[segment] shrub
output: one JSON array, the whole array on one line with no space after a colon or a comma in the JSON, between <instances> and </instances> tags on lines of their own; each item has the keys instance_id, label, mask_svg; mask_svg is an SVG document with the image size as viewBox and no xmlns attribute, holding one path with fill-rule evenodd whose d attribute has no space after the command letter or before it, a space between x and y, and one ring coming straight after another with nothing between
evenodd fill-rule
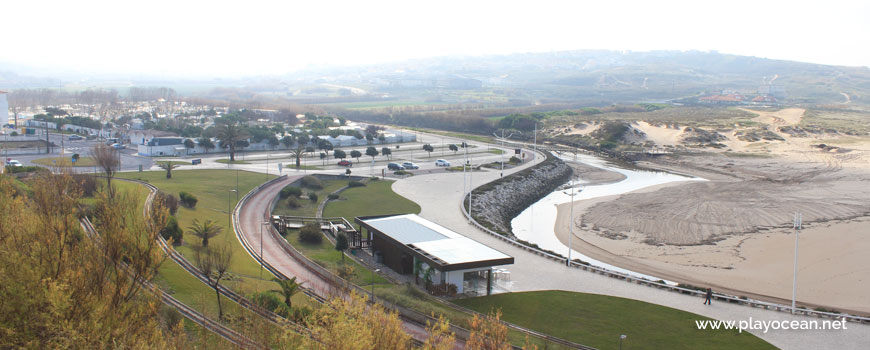
<instances>
[{"instance_id":1,"label":"shrub","mask_svg":"<svg viewBox=\"0 0 870 350\"><path fill-rule=\"evenodd\" d=\"M395 171L394 174L397 175L401 176L404 175L413 175L412 173L402 170L397 170L399 171Z\"/></svg>"},{"instance_id":2,"label":"shrub","mask_svg":"<svg viewBox=\"0 0 870 350\"><path fill-rule=\"evenodd\" d=\"M297 197L290 197L292 198L288 198L286 202L288 207L293 209L298 208L302 205L298 201Z\"/></svg>"},{"instance_id":3,"label":"shrub","mask_svg":"<svg viewBox=\"0 0 870 350\"><path fill-rule=\"evenodd\" d=\"M92 197L98 188L98 184L94 177L89 175L74 175L75 180L79 183L80 188L84 197Z\"/></svg>"},{"instance_id":4,"label":"shrub","mask_svg":"<svg viewBox=\"0 0 870 350\"><path fill-rule=\"evenodd\" d=\"M171 240L175 246L181 243L183 236L183 230L179 226L177 220L174 216L170 216L165 227L160 231L160 235L167 241Z\"/></svg>"},{"instance_id":5,"label":"shrub","mask_svg":"<svg viewBox=\"0 0 870 350\"><path fill-rule=\"evenodd\" d=\"M351 181L348 183L348 187L352 187L350 188L357 187L362 187L366 186L365 184L359 181Z\"/></svg>"},{"instance_id":6,"label":"shrub","mask_svg":"<svg viewBox=\"0 0 870 350\"><path fill-rule=\"evenodd\" d=\"M329 194L328 197L329 200L336 200L340 198L341 197L337 194Z\"/></svg>"},{"instance_id":7,"label":"shrub","mask_svg":"<svg viewBox=\"0 0 870 350\"><path fill-rule=\"evenodd\" d=\"M46 172L50 172L49 169L37 166L24 166L20 167L10 166L6 166L6 173L16 174L17 173Z\"/></svg>"},{"instance_id":8,"label":"shrub","mask_svg":"<svg viewBox=\"0 0 870 350\"><path fill-rule=\"evenodd\" d=\"M196 205L198 201L197 197L193 195L183 191L179 193L179 198L181 202L181 204L189 208L195 208Z\"/></svg>"},{"instance_id":9,"label":"shrub","mask_svg":"<svg viewBox=\"0 0 870 350\"><path fill-rule=\"evenodd\" d=\"M156 195L155 199L162 201L163 205L169 210L170 215L174 215L177 213L179 202L178 198L171 194L160 191L158 191Z\"/></svg>"},{"instance_id":10,"label":"shrub","mask_svg":"<svg viewBox=\"0 0 870 350\"><path fill-rule=\"evenodd\" d=\"M301 196L302 194L302 189L298 187L294 186L287 186L281 190L279 194L280 198L297 197Z\"/></svg>"},{"instance_id":11,"label":"shrub","mask_svg":"<svg viewBox=\"0 0 870 350\"><path fill-rule=\"evenodd\" d=\"M321 243L323 239L321 231L319 224L315 223L308 223L300 229L299 238L300 241L306 243L317 244Z\"/></svg>"},{"instance_id":12,"label":"shrub","mask_svg":"<svg viewBox=\"0 0 870 350\"><path fill-rule=\"evenodd\" d=\"M308 175L310 176L306 176L301 179L301 186L304 187L312 189L322 189L323 187L322 182L318 179L316 177L312 176Z\"/></svg>"},{"instance_id":13,"label":"shrub","mask_svg":"<svg viewBox=\"0 0 870 350\"><path fill-rule=\"evenodd\" d=\"M313 192L309 192L308 194L308 198L313 202L317 202L318 198L318 196L317 194Z\"/></svg>"},{"instance_id":14,"label":"shrub","mask_svg":"<svg viewBox=\"0 0 870 350\"><path fill-rule=\"evenodd\" d=\"M522 163L522 160L519 158L515 156L513 156L509 159L509 163L512 164L518 164Z\"/></svg>"},{"instance_id":15,"label":"shrub","mask_svg":"<svg viewBox=\"0 0 870 350\"><path fill-rule=\"evenodd\" d=\"M349 280L356 275L355 269L353 265L349 264L342 263L337 269L337 273L341 278L345 280Z\"/></svg>"},{"instance_id":16,"label":"shrub","mask_svg":"<svg viewBox=\"0 0 870 350\"><path fill-rule=\"evenodd\" d=\"M373 176L368 179L371 181L378 181L379 179L378 177L374 176Z\"/></svg>"}]
</instances>

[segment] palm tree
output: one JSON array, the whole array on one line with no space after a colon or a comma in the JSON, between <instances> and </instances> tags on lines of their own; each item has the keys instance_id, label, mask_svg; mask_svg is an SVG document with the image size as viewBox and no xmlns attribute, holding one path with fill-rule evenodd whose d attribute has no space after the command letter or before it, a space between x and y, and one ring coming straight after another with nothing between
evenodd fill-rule
<instances>
[{"instance_id":1,"label":"palm tree","mask_svg":"<svg viewBox=\"0 0 870 350\"><path fill-rule=\"evenodd\" d=\"M188 229L190 233L202 239L202 246L207 248L209 239L221 233L222 227L218 226L215 221L209 220L204 221L206 222L201 223L195 218L192 224Z\"/></svg>"},{"instance_id":2,"label":"palm tree","mask_svg":"<svg viewBox=\"0 0 870 350\"><path fill-rule=\"evenodd\" d=\"M234 161L235 150L238 142L247 138L248 136L247 132L242 125L235 121L231 121L221 121L216 128L216 136L223 144L228 145L230 154L230 162Z\"/></svg>"},{"instance_id":3,"label":"palm tree","mask_svg":"<svg viewBox=\"0 0 870 350\"><path fill-rule=\"evenodd\" d=\"M166 170L166 178L171 180L172 176L171 171L179 166L171 161L167 161L159 163L158 162L158 166L162 169Z\"/></svg>"},{"instance_id":4,"label":"palm tree","mask_svg":"<svg viewBox=\"0 0 870 350\"><path fill-rule=\"evenodd\" d=\"M291 297L301 290L302 283L297 283L295 276L291 278L286 280L275 278L271 279L275 282L278 283L282 290L275 292L279 292L284 298L284 302L288 307L288 308L292 309Z\"/></svg>"}]
</instances>

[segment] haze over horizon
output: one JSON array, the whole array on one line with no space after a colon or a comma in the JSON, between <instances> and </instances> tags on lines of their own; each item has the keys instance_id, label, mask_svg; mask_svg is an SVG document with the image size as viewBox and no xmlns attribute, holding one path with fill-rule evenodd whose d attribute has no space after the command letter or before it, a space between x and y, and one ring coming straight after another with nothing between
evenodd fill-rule
<instances>
[{"instance_id":1,"label":"haze over horizon","mask_svg":"<svg viewBox=\"0 0 870 350\"><path fill-rule=\"evenodd\" d=\"M828 1L823 8L815 4L796 4L784 1L766 2L739 1L702 7L691 1L670 1L665 4L636 1L622 1L605 4L580 4L558 1L512 4L488 1L468 3L448 0L435 6L397 1L366 2L336 1L294 4L250 0L243 7L230 2L189 1L181 3L163 0L131 5L102 0L74 2L39 0L6 4L8 16L0 28L7 33L5 49L0 50L0 71L7 70L6 64L42 69L47 73L114 74L187 78L279 75L314 66L352 66L446 56L472 56L594 49L644 51L667 50L697 50L831 65L870 66L870 48L861 36L870 31L870 3L854 1Z\"/></svg>"}]
</instances>

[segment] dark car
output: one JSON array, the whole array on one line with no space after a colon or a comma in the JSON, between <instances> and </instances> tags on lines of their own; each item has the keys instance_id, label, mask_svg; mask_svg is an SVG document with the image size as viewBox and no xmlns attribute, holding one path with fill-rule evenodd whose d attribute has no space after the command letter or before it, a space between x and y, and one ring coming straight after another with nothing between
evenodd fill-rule
<instances>
[{"instance_id":1,"label":"dark car","mask_svg":"<svg viewBox=\"0 0 870 350\"><path fill-rule=\"evenodd\" d=\"M352 167L352 162L348 160L342 160L337 163L339 166Z\"/></svg>"},{"instance_id":2,"label":"dark car","mask_svg":"<svg viewBox=\"0 0 870 350\"><path fill-rule=\"evenodd\" d=\"M389 170L396 170L396 171L400 170L404 170L405 168L401 165L397 163L391 163L393 162L389 163L388 162L387 166Z\"/></svg>"}]
</instances>

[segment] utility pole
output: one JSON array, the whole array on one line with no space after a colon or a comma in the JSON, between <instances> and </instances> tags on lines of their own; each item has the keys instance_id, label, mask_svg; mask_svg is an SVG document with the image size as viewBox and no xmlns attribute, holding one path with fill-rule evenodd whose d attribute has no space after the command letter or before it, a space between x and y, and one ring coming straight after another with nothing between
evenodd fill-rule
<instances>
[{"instance_id":1,"label":"utility pole","mask_svg":"<svg viewBox=\"0 0 870 350\"><path fill-rule=\"evenodd\" d=\"M536 164L537 156L536 140L537 132L537 120L534 125L534 132L533 151L533 164Z\"/></svg>"},{"instance_id":2,"label":"utility pole","mask_svg":"<svg viewBox=\"0 0 870 350\"><path fill-rule=\"evenodd\" d=\"M802 224L802 215L799 211L794 214L794 219L793 226L795 234L794 264L793 271L793 288L791 308L791 312L793 315L795 311L796 301L796 279L798 259L798 252L799 232L801 228Z\"/></svg>"},{"instance_id":3,"label":"utility pole","mask_svg":"<svg viewBox=\"0 0 870 350\"><path fill-rule=\"evenodd\" d=\"M574 190L574 179L572 174L570 183L571 189L571 197L570 212L569 229L568 252L568 258L566 264L569 267L571 263L571 257L572 247L571 243L573 235L574 218L573 211L575 191Z\"/></svg>"}]
</instances>

